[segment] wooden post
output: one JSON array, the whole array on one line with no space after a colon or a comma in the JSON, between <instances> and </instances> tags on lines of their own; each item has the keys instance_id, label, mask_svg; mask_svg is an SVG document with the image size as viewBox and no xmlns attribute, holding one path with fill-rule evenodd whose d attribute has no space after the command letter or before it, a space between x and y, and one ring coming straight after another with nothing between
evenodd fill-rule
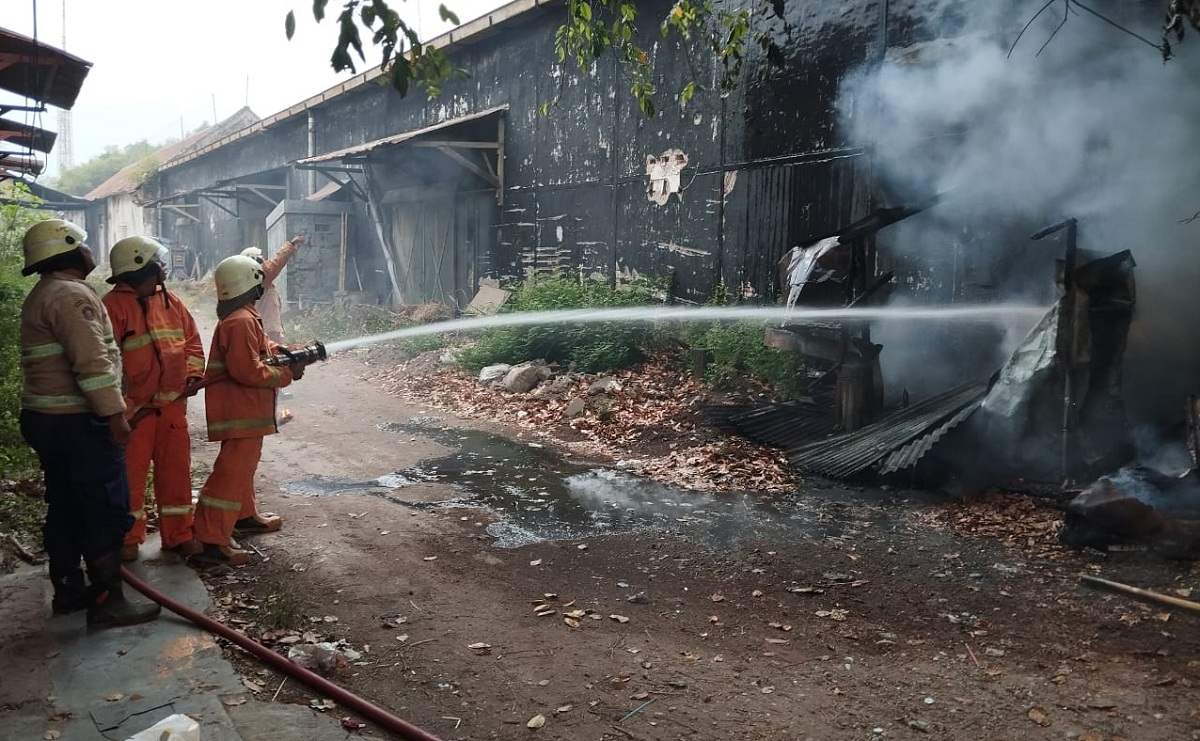
<instances>
[{"instance_id":1,"label":"wooden post","mask_svg":"<svg viewBox=\"0 0 1200 741\"><path fill-rule=\"evenodd\" d=\"M346 291L346 274L348 214L343 213L341 216L340 233L340 249L339 262L338 285L338 293L344 295Z\"/></svg>"},{"instance_id":2,"label":"wooden post","mask_svg":"<svg viewBox=\"0 0 1200 741\"><path fill-rule=\"evenodd\" d=\"M706 374L711 358L711 351L705 348L692 348L691 354L692 356L692 375L698 380L703 380Z\"/></svg>"}]
</instances>

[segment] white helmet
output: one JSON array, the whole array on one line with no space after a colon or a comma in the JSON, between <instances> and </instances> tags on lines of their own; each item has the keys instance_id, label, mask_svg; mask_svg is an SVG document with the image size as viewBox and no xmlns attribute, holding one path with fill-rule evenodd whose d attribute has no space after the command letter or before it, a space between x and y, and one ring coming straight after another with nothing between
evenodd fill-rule
<instances>
[{"instance_id":1,"label":"white helmet","mask_svg":"<svg viewBox=\"0 0 1200 741\"><path fill-rule=\"evenodd\" d=\"M255 260L261 264L264 260L263 250L256 246L252 246L244 249L240 254L243 256L251 258Z\"/></svg>"},{"instance_id":2,"label":"white helmet","mask_svg":"<svg viewBox=\"0 0 1200 741\"><path fill-rule=\"evenodd\" d=\"M24 265L21 274L27 276L37 271L37 266L49 258L68 253L85 245L87 234L83 229L71 222L60 219L49 219L34 224L26 232L23 239Z\"/></svg>"},{"instance_id":3,"label":"white helmet","mask_svg":"<svg viewBox=\"0 0 1200 741\"><path fill-rule=\"evenodd\" d=\"M225 301L237 298L245 294L263 282L264 274L259 263L248 257L241 255L236 255L224 259L219 263L214 272L218 301Z\"/></svg>"},{"instance_id":4,"label":"white helmet","mask_svg":"<svg viewBox=\"0 0 1200 741\"><path fill-rule=\"evenodd\" d=\"M106 280L110 283L116 283L119 276L136 272L144 268L153 261L164 267L167 261L168 252L166 248L154 239L143 236L131 236L118 241L111 249L109 255L112 273L111 277Z\"/></svg>"}]
</instances>

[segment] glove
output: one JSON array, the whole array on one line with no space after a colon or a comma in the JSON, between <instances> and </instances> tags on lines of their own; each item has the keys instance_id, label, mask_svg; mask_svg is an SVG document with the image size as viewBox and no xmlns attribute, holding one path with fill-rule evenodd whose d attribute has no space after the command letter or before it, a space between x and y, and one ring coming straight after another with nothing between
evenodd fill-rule
<instances>
[{"instance_id":1,"label":"glove","mask_svg":"<svg viewBox=\"0 0 1200 741\"><path fill-rule=\"evenodd\" d=\"M293 381L298 381L303 377L306 364L302 363L294 363L289 366L292 376Z\"/></svg>"}]
</instances>

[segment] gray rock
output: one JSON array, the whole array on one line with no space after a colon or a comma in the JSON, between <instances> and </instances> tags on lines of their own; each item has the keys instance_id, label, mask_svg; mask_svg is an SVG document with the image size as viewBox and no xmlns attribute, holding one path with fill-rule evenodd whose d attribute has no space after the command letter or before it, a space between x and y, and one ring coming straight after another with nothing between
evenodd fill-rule
<instances>
[{"instance_id":1,"label":"gray rock","mask_svg":"<svg viewBox=\"0 0 1200 741\"><path fill-rule=\"evenodd\" d=\"M613 393L621 391L622 387L617 379L610 377L603 377L592 383L588 390L589 395L595 395L603 393Z\"/></svg>"},{"instance_id":2,"label":"gray rock","mask_svg":"<svg viewBox=\"0 0 1200 741\"><path fill-rule=\"evenodd\" d=\"M512 366L505 364L497 364L484 367L480 372L478 382L488 385L502 381L510 370Z\"/></svg>"},{"instance_id":3,"label":"gray rock","mask_svg":"<svg viewBox=\"0 0 1200 741\"><path fill-rule=\"evenodd\" d=\"M573 419L583 414L586 409L586 403L581 397L574 397L568 404L563 413L567 419Z\"/></svg>"},{"instance_id":4,"label":"gray rock","mask_svg":"<svg viewBox=\"0 0 1200 741\"><path fill-rule=\"evenodd\" d=\"M504 389L514 393L526 393L534 389L540 383L550 377L551 371L546 365L534 363L523 363L510 369L503 379Z\"/></svg>"}]
</instances>

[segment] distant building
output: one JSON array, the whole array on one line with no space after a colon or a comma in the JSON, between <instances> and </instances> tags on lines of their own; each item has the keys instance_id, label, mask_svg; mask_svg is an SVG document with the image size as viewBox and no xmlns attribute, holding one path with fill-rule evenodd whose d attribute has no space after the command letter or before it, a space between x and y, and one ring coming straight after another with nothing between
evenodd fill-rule
<instances>
[{"instance_id":1,"label":"distant building","mask_svg":"<svg viewBox=\"0 0 1200 741\"><path fill-rule=\"evenodd\" d=\"M106 261L108 248L124 237L136 235L163 235L162 219L170 217L171 211L156 207L147 207L148 193L156 193L155 179L159 170L173 159L197 150L259 120L258 115L245 107L217 124L206 127L181 140L163 147L145 158L123 168L84 196L88 204L83 210L82 218L77 214L69 214L87 227L91 244L96 247L98 261Z\"/></svg>"}]
</instances>

